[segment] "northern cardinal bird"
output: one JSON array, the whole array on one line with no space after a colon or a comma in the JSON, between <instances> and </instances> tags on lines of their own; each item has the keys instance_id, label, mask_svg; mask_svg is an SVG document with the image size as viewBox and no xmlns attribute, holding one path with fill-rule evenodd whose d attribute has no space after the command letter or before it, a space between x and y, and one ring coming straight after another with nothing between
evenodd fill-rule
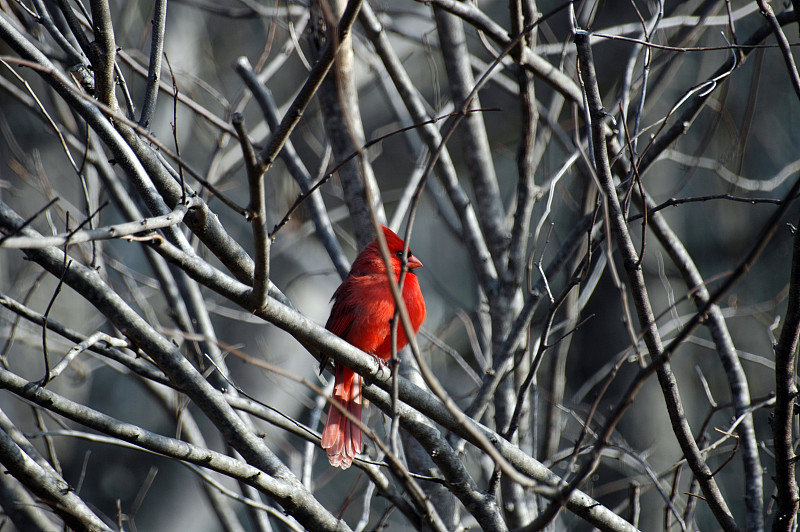
<instances>
[{"instance_id":1,"label":"northern cardinal bird","mask_svg":"<svg viewBox=\"0 0 800 532\"><path fill-rule=\"evenodd\" d=\"M386 265L382 257L377 239L365 247L356 258L347 277L334 293L332 310L326 325L327 329L362 350L384 361L391 357L391 320L394 316L395 302L390 289ZM345 469L350 466L354 457L361 449L361 430L344 416L336 406L331 405L321 440L321 445L326 451L331 465ZM332 396L356 418L360 421L362 408L361 377L348 368L337 363L335 367L335 383ZM415 334L424 320L426 313L424 301L414 269L423 265L409 250L407 258L409 273L405 276L402 294ZM391 257L392 275L399 280L404 242L392 230L382 227ZM397 350L403 349L408 343L403 327L399 324L397 335Z\"/></svg>"}]
</instances>

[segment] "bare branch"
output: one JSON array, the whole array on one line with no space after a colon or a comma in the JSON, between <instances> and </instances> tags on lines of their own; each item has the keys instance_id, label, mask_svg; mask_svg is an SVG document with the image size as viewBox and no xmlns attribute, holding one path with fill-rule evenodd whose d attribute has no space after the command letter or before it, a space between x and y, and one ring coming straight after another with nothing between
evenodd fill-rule
<instances>
[{"instance_id":1,"label":"bare branch","mask_svg":"<svg viewBox=\"0 0 800 532\"><path fill-rule=\"evenodd\" d=\"M130 239L141 233L150 233L156 230L181 224L184 217L191 208L199 206L199 202L194 199L189 199L186 204L179 205L168 214L100 228L74 231L48 237L8 237L0 240L0 247L22 249L38 249L63 246L99 240L122 239Z\"/></svg>"},{"instance_id":2,"label":"bare branch","mask_svg":"<svg viewBox=\"0 0 800 532\"><path fill-rule=\"evenodd\" d=\"M161 73L162 58L164 45L164 35L166 23L167 5L167 0L156 0L154 7L154 14L152 24L151 46L146 89L142 110L139 121L140 125L146 128L149 127L155 112Z\"/></svg>"},{"instance_id":3,"label":"bare branch","mask_svg":"<svg viewBox=\"0 0 800 532\"><path fill-rule=\"evenodd\" d=\"M800 234L795 228L793 242L792 265L788 305L779 341L775 348L776 372L776 402L772 423L775 451L775 482L777 490L777 509L772 528L773 532L793 530L796 521L800 496L796 476L796 461L794 429L795 405L798 393L795 378L795 361L798 339L800 335L800 262Z\"/></svg>"},{"instance_id":4,"label":"bare branch","mask_svg":"<svg viewBox=\"0 0 800 532\"><path fill-rule=\"evenodd\" d=\"M349 264L333 231L332 225L321 194L312 191L312 178L296 151L291 141L288 140L281 151L281 155L290 172L300 187L303 194L309 197L310 208L315 225L317 235L322 241L341 278L345 278L349 270ZM243 57L238 59L235 68L255 97L271 130L276 130L279 126L280 120L277 107L271 94L259 81L248 60Z\"/></svg>"},{"instance_id":5,"label":"bare branch","mask_svg":"<svg viewBox=\"0 0 800 532\"><path fill-rule=\"evenodd\" d=\"M95 39L90 48L92 52L91 56L93 69L95 73L96 96L99 101L115 110L118 106L115 91L115 72L114 67L116 59L116 46L110 11L109 2L102 0L93 0L90 2L92 13L92 23Z\"/></svg>"},{"instance_id":6,"label":"bare branch","mask_svg":"<svg viewBox=\"0 0 800 532\"><path fill-rule=\"evenodd\" d=\"M326 46L293 103L284 116L278 129L274 130L269 145L259 153L259 159L265 173L268 172L291 133L297 125L305 110L333 64L340 45L350 32L352 26L361 7L362 0L350 0L339 21L336 32L336 39L329 40Z\"/></svg>"},{"instance_id":7,"label":"bare branch","mask_svg":"<svg viewBox=\"0 0 800 532\"><path fill-rule=\"evenodd\" d=\"M289 506L299 521L308 527L333 530L341 525L305 489L288 469L282 464L268 447L248 429L223 398L221 393L212 387L182 356L169 341L159 334L119 298L99 277L96 272L75 264L65 275L65 282L107 315L118 328L129 334L129 338L138 345L153 358L177 386L196 401L234 447L251 463L268 475L278 478L292 486L290 499L283 499L282 503ZM43 250L26 250L27 255L55 275L64 274L64 266L59 253L51 248ZM22 221L5 204L0 203L0 228L17 228ZM24 231L28 234L35 233L31 230Z\"/></svg>"},{"instance_id":8,"label":"bare branch","mask_svg":"<svg viewBox=\"0 0 800 532\"><path fill-rule=\"evenodd\" d=\"M0 460L9 473L16 478L37 496L49 502L53 510L58 513L70 527L79 530L102 531L111 531L110 527L99 518L73 491L69 489L69 485L53 471L45 469L34 460L14 442L9 434L4 430L0 430ZM35 385L27 383L30 389L35 389Z\"/></svg>"},{"instance_id":9,"label":"bare branch","mask_svg":"<svg viewBox=\"0 0 800 532\"><path fill-rule=\"evenodd\" d=\"M267 221L264 178L264 174L258 164L255 151L250 143L243 117L238 113L233 116L233 124L238 132L247 174L250 196L250 205L248 211L248 219L252 228L255 251L255 264L253 290L252 307L258 311L266 305L269 279L270 239L266 227Z\"/></svg>"},{"instance_id":10,"label":"bare branch","mask_svg":"<svg viewBox=\"0 0 800 532\"><path fill-rule=\"evenodd\" d=\"M624 262L641 326L644 330L644 339L655 362L659 364L657 370L673 424L673 429L718 521L725 530L736 530L737 527L710 471L701 455L689 428L680 400L674 378L665 361L664 351L651 308L638 258L619 204L609 165L608 154L602 124L605 118L594 69L594 65L587 35L579 30L575 36L580 62L580 71L585 83L593 133L592 137L598 177L607 209L606 213ZM599 441L598 447L606 443L607 433Z\"/></svg>"}]
</instances>

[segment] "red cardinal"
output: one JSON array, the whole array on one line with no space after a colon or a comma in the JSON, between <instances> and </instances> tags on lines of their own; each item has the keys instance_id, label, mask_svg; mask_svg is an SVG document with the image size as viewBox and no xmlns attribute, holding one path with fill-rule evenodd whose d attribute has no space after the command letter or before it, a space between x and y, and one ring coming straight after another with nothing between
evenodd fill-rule
<instances>
[{"instance_id":1,"label":"red cardinal","mask_svg":"<svg viewBox=\"0 0 800 532\"><path fill-rule=\"evenodd\" d=\"M389 285L386 266L381 254L377 239L365 247L356 258L347 277L335 292L332 299L334 303L326 328L358 348L384 361L388 361L391 356L391 323L395 309L395 303ZM361 449L361 430L343 416L339 409L331 405L321 440L322 447L326 449L331 465L345 469L350 466L354 457ZM361 389L361 377L348 368L337 363L335 367L335 383L332 396L357 419L361 419L362 402ZM403 297L415 334L424 320L426 309L414 269L423 265L409 250L407 258L409 272L404 278ZM392 270L395 280L399 280L404 242L392 230L382 227L391 257ZM402 349L409 342L400 324L397 335L397 350Z\"/></svg>"}]
</instances>

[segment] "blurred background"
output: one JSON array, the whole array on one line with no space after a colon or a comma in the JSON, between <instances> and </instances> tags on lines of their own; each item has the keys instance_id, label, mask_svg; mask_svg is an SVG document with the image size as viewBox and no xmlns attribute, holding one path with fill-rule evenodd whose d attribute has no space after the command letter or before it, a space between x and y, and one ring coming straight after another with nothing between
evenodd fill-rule
<instances>
[{"instance_id":1,"label":"blurred background","mask_svg":"<svg viewBox=\"0 0 800 532\"><path fill-rule=\"evenodd\" d=\"M766 24L755 3L704 0L676 3L610 1L577 5L578 20L593 31L592 48L602 99L621 152L614 168L624 181L630 159L622 123L638 134L638 154L667 131L699 97L704 102L680 135L642 173L642 187L656 206L671 199L688 200L659 210L713 292L741 263L797 177L798 100L772 37L761 38L762 48L727 48L745 42ZM526 401L525 422L515 442L561 476L568 476L572 449L613 368L619 368L599 402L582 445L589 445L640 367L641 337L621 258L604 232L595 183L586 163L586 132L582 108L541 76L531 75L537 109L534 175L521 175L517 161L524 122L515 57L508 53L478 92L481 112L473 113L484 126L507 241L511 241L520 182L531 177L536 197L523 245L524 267L505 316L510 326L551 262L570 245L571 233L596 211L591 266L571 299L556 311L543 299L532 318L511 379L521 385L551 309L556 315L538 373ZM304 2L171 0L166 14L161 94L147 130L172 151L177 138L182 161L233 203L247 207L250 197L240 145L220 124L230 124L234 112L241 112L258 151L271 138L262 111L233 65L245 57L284 115L316 62L317 12ZM0 198L26 219L57 198L31 225L44 235L65 232L109 200L93 221L97 227L129 220L101 174L111 172L143 213L148 208L81 117L4 43L0 43ZM0 409L47 455L41 434L49 432L66 481L100 515L128 530L224 530L205 497L200 476L174 460L64 432L85 430L0 391ZM495 306L488 303L463 232L463 214L436 173L430 174L415 215L410 247L425 265L418 272L428 311L419 340L426 361L462 409L470 403L498 345ZM600 465L581 488L624 518L630 518L632 485L640 489L638 528L664 530L669 497L689 530L713 530L719 526L697 492L674 435L657 379L649 379L618 426ZM792 238L800 211L792 205L756 263L718 303L749 387L754 435L763 472L762 513L770 523L774 475L769 418L775 386L773 346L782 326L790 280ZM206 288L201 292L233 381L243 391L289 417L311 426L323 404L309 388L228 354L233 347L323 387L330 374L318 376L317 363L294 338ZM737 522L745 524L745 475L737 435L722 440L736 419L729 379L709 331L701 326L684 340L671 359L688 421L701 448L716 443L705 457ZM228 450L218 431L192 402L165 398L128 371L98 355L83 353L47 388L114 417L177 438L176 415L192 416L210 449ZM458 110L441 47L441 24L433 13L445 3L369 2L432 119ZM323 326L341 276L319 237L306 202L275 236L271 251L271 280L302 313ZM196 345L180 326L140 242L112 240L71 246L74 259L93 265L128 304L189 355ZM365 514L364 528L375 529L390 504L378 497L365 512L369 484L358 469L335 471L318 451L308 458L304 440L257 420L268 446L299 476L310 466L313 493L353 528ZM67 286L54 297L59 280L10 249L0 252L0 293L52 318L84 334L119 334L100 312ZM406 229L410 196L424 172L429 150L419 128L393 134L365 150L388 222L400 235ZM354 87L365 140L375 139L416 123L360 21L353 29ZM688 286L663 244L638 220L628 223L638 252L644 247L642 268L659 331L666 345L697 310ZM154 2L109 2L117 49L119 107L127 113L122 91L127 90L138 114L146 92L154 14ZM33 14L50 18L68 36L59 1L0 1L0 14L66 74L72 66L62 46ZM42 328L3 309L0 324L3 365L32 382L43 376ZM535 12L551 15L537 27L530 48L575 83L576 61L567 8L556 2L535 2ZM319 97L314 98L290 138L314 183L338 164ZM336 239L349 261L359 251L353 215L337 172L319 190ZM302 189L281 158L265 175L268 230L280 222ZM481 78L505 47L479 19L461 19L474 80ZM245 218L192 177L187 177L231 236L253 256L252 232ZM474 190L474 157L461 125L446 145L462 191L476 211L483 207ZM549 290L559 296L588 250L585 240L565 262L547 274ZM507 35L512 32L508 2L482 1L460 5L479 11ZM464 460L480 487L490 483L492 466L470 447ZM592 526L564 510L551 526L554 530L589 530ZM48 332L47 346L52 365L75 344ZM225 267L181 225L199 255L223 271ZM230 502L244 530L255 530L242 503ZM414 528L396 511L386 525L400 531ZM627 37L673 48L651 48L601 35ZM729 74L709 82L733 55L738 59ZM82 177L73 170L53 124L61 133ZM789 42L797 42L797 22L783 25ZM544 504L527 494L534 515ZM378 432L384 434L385 417L374 416ZM453 120L440 120L435 127L445 132ZM634 124L645 81L646 99ZM494 427L492 406L482 421ZM465 511L460 526L475 525ZM621 183L620 195L639 186ZM173 83L183 100L174 106ZM78 3L66 2L86 21ZM630 215L640 213L639 203L631 202Z\"/></svg>"}]
</instances>

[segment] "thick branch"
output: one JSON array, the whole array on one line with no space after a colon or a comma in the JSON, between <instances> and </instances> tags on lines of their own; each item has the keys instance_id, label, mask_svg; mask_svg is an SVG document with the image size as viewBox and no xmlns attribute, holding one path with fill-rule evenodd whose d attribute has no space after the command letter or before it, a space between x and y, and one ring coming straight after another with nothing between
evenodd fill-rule
<instances>
[{"instance_id":1,"label":"thick branch","mask_svg":"<svg viewBox=\"0 0 800 532\"><path fill-rule=\"evenodd\" d=\"M151 41L150 60L148 70L146 90L139 123L143 127L148 128L156 110L156 105L160 81L164 40L164 33L166 24L167 0L156 0L154 8L153 24Z\"/></svg>"},{"instance_id":2,"label":"thick branch","mask_svg":"<svg viewBox=\"0 0 800 532\"><path fill-rule=\"evenodd\" d=\"M95 39L91 46L93 52L91 57L93 69L95 73L96 96L98 100L114 110L118 108L115 92L115 72L116 46L114 32L112 24L109 4L108 0L94 0L90 2L92 13L92 21Z\"/></svg>"},{"instance_id":3,"label":"thick branch","mask_svg":"<svg viewBox=\"0 0 800 532\"><path fill-rule=\"evenodd\" d=\"M52 470L46 469L40 465L17 445L6 431L0 429L0 461L9 473L26 486L29 490L48 503L64 520L72 529L91 532L112 530L68 487L70 486L61 478L56 476ZM35 385L28 383L30 389L35 389ZM0 372L5 373L5 369Z\"/></svg>"}]
</instances>

